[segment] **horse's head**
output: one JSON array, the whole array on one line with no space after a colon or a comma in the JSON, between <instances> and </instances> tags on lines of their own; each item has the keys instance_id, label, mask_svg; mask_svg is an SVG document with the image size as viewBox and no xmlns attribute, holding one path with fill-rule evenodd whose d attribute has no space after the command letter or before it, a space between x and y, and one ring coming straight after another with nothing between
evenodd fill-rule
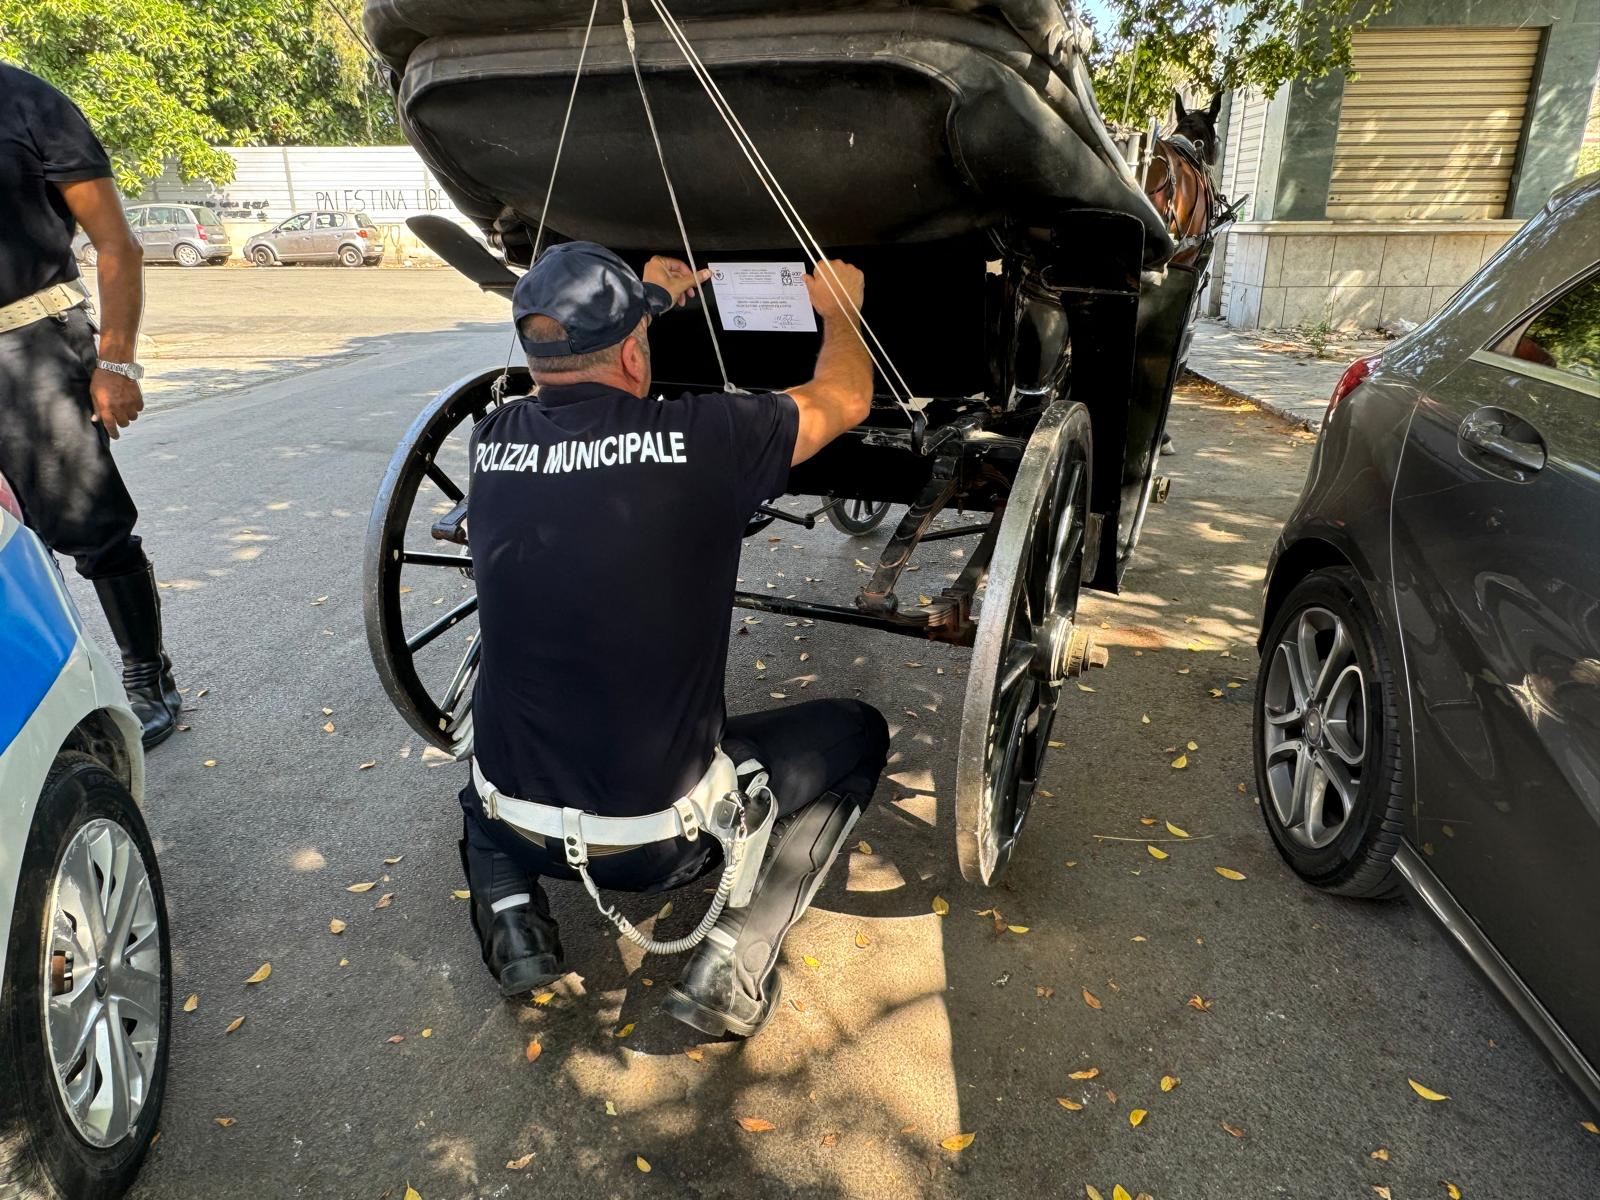
<instances>
[{"instance_id":1,"label":"horse's head","mask_svg":"<svg viewBox=\"0 0 1600 1200\"><path fill-rule=\"evenodd\" d=\"M1173 133L1186 137L1198 147L1207 164L1215 165L1217 155L1216 121L1221 109L1222 96L1220 92L1214 95L1207 109L1186 110L1181 95L1175 93L1176 114L1177 118Z\"/></svg>"}]
</instances>

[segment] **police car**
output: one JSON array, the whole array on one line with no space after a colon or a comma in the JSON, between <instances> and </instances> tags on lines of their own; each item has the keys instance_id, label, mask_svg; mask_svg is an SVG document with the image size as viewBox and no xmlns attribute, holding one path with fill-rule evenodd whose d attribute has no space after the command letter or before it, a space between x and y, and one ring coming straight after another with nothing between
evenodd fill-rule
<instances>
[{"instance_id":1,"label":"police car","mask_svg":"<svg viewBox=\"0 0 1600 1200\"><path fill-rule=\"evenodd\" d=\"M139 724L126 703L118 672L86 633L52 557L21 521L20 506L0 476L0 1195L88 1200L120 1196L130 1184L152 1139L163 1093L169 1043L171 977L167 920L155 855L136 802L145 783Z\"/></svg>"}]
</instances>

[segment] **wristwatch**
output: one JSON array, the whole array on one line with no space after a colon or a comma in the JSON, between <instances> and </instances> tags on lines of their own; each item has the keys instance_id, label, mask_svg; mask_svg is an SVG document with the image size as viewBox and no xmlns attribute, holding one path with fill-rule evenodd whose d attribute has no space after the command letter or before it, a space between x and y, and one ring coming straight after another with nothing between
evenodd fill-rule
<instances>
[{"instance_id":1,"label":"wristwatch","mask_svg":"<svg viewBox=\"0 0 1600 1200\"><path fill-rule=\"evenodd\" d=\"M145 373L142 365L136 362L121 363L100 359L97 363L98 368L124 376L129 379L136 381L141 380Z\"/></svg>"}]
</instances>

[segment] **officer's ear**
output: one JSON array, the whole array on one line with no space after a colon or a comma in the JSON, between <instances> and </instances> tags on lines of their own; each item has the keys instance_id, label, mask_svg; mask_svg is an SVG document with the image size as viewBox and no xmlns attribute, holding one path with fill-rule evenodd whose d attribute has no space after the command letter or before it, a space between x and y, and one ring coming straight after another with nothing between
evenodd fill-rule
<instances>
[{"instance_id":1,"label":"officer's ear","mask_svg":"<svg viewBox=\"0 0 1600 1200\"><path fill-rule=\"evenodd\" d=\"M651 366L648 344L645 340L645 334L640 331L626 337L620 347L620 366L627 379L641 389L647 390L650 382Z\"/></svg>"}]
</instances>

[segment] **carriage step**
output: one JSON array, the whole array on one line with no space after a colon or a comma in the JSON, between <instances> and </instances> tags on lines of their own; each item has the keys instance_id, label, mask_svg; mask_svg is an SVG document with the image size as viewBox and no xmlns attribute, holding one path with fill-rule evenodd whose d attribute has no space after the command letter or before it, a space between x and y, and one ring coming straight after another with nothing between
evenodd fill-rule
<instances>
[{"instance_id":1,"label":"carriage step","mask_svg":"<svg viewBox=\"0 0 1600 1200\"><path fill-rule=\"evenodd\" d=\"M461 545L467 545L466 524L468 507L467 500L463 499L448 512L433 522L431 526L431 534L434 539Z\"/></svg>"}]
</instances>

